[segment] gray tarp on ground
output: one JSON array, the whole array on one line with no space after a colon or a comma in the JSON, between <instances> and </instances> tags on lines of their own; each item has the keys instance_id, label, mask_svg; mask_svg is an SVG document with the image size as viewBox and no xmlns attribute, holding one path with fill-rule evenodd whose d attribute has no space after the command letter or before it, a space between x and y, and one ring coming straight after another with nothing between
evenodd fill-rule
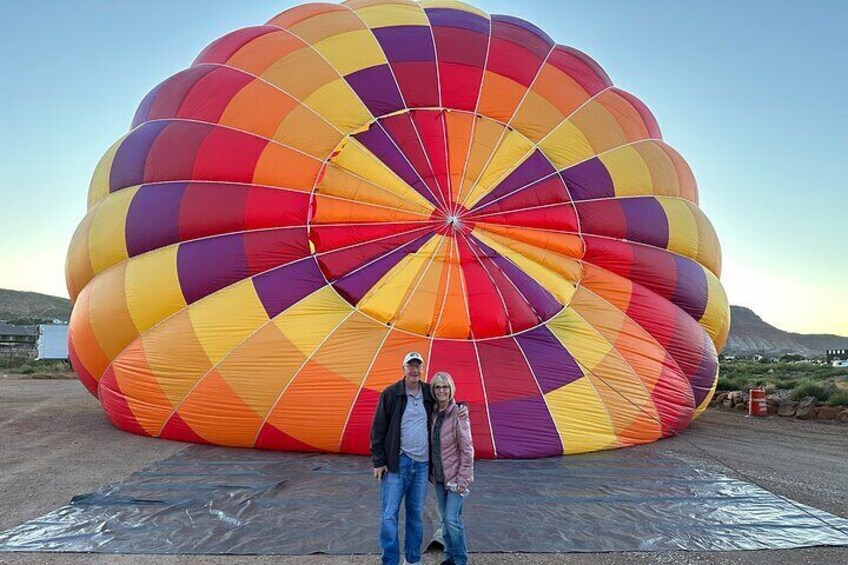
<instances>
[{"instance_id":1,"label":"gray tarp on ground","mask_svg":"<svg viewBox=\"0 0 848 565\"><path fill-rule=\"evenodd\" d=\"M0 535L0 551L37 551L184 554L331 554L378 553L378 485L370 478L370 461L363 457L281 453L194 446L133 475L124 481L72 499L70 504ZM815 545L848 545L848 521L818 510L789 503L755 485L691 467L679 461L634 449L532 461L484 461L476 463L476 479L464 513L470 552L573 552L776 549ZM431 536L438 516L430 493L425 518L425 536Z\"/></svg>"}]
</instances>

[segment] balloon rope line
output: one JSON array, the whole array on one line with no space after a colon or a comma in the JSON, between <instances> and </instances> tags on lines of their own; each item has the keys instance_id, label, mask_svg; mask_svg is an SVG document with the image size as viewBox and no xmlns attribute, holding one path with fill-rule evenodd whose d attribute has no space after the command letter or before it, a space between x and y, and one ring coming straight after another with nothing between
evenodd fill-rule
<instances>
[{"instance_id":1,"label":"balloon rope line","mask_svg":"<svg viewBox=\"0 0 848 565\"><path fill-rule=\"evenodd\" d=\"M753 479L747 475L682 435L681 433L675 430L671 430L673 435L680 438L686 443L694 447L703 454L729 469L734 473L741 477L746 481L772 494L778 498L825 525L843 535L848 536L848 530L844 530L805 509L801 504L793 500L771 491L759 484ZM589 373L598 378L607 386L642 413L657 421L662 430L662 422L659 417L647 412L640 406L635 403L629 398L623 394L592 370L587 369Z\"/></svg>"}]
</instances>

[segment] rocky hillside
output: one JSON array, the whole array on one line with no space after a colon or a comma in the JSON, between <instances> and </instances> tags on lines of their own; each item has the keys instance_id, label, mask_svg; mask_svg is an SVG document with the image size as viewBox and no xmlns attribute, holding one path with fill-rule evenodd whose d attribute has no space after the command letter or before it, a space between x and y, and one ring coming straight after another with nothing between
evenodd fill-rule
<instances>
[{"instance_id":1,"label":"rocky hillside","mask_svg":"<svg viewBox=\"0 0 848 565\"><path fill-rule=\"evenodd\" d=\"M71 303L69 299L37 293L0 289L0 321L5 321L21 319L60 319L67 320L71 312Z\"/></svg>"},{"instance_id":2,"label":"rocky hillside","mask_svg":"<svg viewBox=\"0 0 848 565\"><path fill-rule=\"evenodd\" d=\"M740 355L753 354L777 355L787 353L797 353L810 357L823 355L827 349L838 348L848 348L848 338L829 334L802 334L786 332L766 323L750 309L738 306L731 306L731 328L728 340L724 350L724 354Z\"/></svg>"}]
</instances>

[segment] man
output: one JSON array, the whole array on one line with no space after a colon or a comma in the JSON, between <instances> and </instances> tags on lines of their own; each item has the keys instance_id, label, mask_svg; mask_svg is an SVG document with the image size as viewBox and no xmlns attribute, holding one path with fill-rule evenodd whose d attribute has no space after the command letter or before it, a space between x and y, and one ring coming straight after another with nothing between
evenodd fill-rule
<instances>
[{"instance_id":1,"label":"man","mask_svg":"<svg viewBox=\"0 0 848 565\"><path fill-rule=\"evenodd\" d=\"M420 381L424 368L424 359L418 352L409 352L405 357L402 364L404 378L382 391L371 428L371 448L374 478L381 481L381 525L380 538L382 550L382 561L384 565L399 565L398 516L401 503L405 498L405 564L420 564L423 533L422 519L427 488L429 451L428 428L434 400L428 384Z\"/></svg>"}]
</instances>

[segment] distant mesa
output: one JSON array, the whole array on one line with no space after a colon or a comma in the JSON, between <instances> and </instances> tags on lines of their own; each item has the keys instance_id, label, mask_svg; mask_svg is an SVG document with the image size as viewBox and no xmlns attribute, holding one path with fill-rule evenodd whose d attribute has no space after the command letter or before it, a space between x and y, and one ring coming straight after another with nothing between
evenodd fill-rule
<instances>
[{"instance_id":1,"label":"distant mesa","mask_svg":"<svg viewBox=\"0 0 848 565\"><path fill-rule=\"evenodd\" d=\"M68 360L67 340L68 322L71 311L71 304L69 299L37 293L0 289L0 360L7 362L6 367L14 367L18 365L9 365L8 361L33 359Z\"/></svg>"},{"instance_id":2,"label":"distant mesa","mask_svg":"<svg viewBox=\"0 0 848 565\"><path fill-rule=\"evenodd\" d=\"M758 315L748 308L731 305L731 327L727 343L723 351L723 355L751 355L755 354L776 355L795 353L810 357L823 356L827 349L848 348L848 337L829 334L802 334L783 331L763 321Z\"/></svg>"},{"instance_id":3,"label":"distant mesa","mask_svg":"<svg viewBox=\"0 0 848 565\"><path fill-rule=\"evenodd\" d=\"M34 324L51 321L55 319L67 322L71 313L71 303L69 299L39 293L0 289L0 322L30 321Z\"/></svg>"}]
</instances>

